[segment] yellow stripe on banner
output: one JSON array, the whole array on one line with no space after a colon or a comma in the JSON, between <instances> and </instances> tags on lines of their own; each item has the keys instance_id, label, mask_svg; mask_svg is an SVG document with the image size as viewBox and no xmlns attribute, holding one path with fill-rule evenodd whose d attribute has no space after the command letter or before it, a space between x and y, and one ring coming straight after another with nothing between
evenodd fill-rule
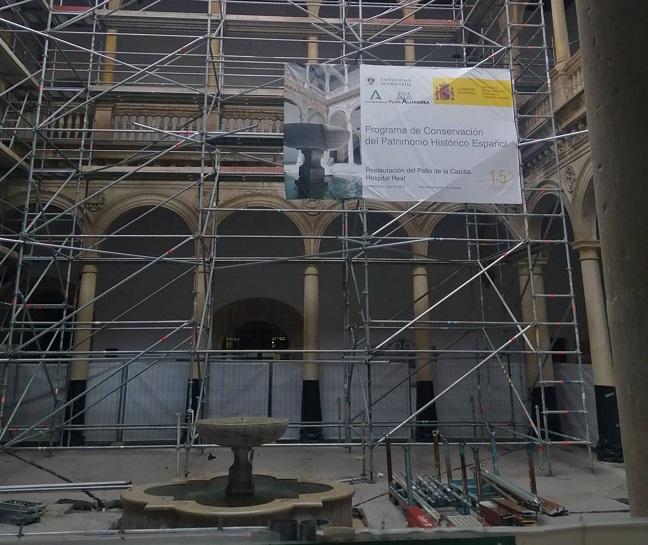
<instances>
[{"instance_id":1,"label":"yellow stripe on banner","mask_svg":"<svg viewBox=\"0 0 648 545\"><path fill-rule=\"evenodd\" d=\"M441 105L467 105L509 107L513 107L511 83L509 80L477 79L465 77L461 78L433 78L433 103Z\"/></svg>"}]
</instances>

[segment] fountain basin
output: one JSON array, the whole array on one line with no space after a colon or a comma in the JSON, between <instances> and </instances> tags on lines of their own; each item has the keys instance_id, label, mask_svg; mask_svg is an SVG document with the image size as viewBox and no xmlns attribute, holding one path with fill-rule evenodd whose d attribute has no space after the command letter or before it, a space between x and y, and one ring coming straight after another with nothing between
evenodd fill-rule
<instances>
[{"instance_id":1,"label":"fountain basin","mask_svg":"<svg viewBox=\"0 0 648 545\"><path fill-rule=\"evenodd\" d=\"M255 495L246 499L228 497L225 491L227 476L220 475L205 479L195 478L176 480L171 482L136 486L122 494L123 508L122 524L124 529L234 526L265 526L272 520L289 518L299 520L311 518L326 519L336 526L352 526L352 504L353 488L347 484L327 481L296 479L254 474Z\"/></svg>"},{"instance_id":2,"label":"fountain basin","mask_svg":"<svg viewBox=\"0 0 648 545\"><path fill-rule=\"evenodd\" d=\"M350 132L343 128L328 124L316 123L286 123L284 126L284 141L286 146L303 150L325 150L338 148L346 144L350 136Z\"/></svg>"},{"instance_id":3,"label":"fountain basin","mask_svg":"<svg viewBox=\"0 0 648 545\"><path fill-rule=\"evenodd\" d=\"M212 443L227 447L251 448L275 441L285 433L289 422L285 419L266 417L249 417L243 416L239 417L209 418L195 421L195 426L201 438L207 443Z\"/></svg>"}]
</instances>

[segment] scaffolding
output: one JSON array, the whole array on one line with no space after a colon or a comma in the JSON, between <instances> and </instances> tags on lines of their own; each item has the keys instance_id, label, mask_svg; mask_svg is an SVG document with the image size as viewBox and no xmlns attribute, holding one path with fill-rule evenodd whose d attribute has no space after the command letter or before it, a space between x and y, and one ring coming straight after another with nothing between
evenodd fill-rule
<instances>
[{"instance_id":1,"label":"scaffolding","mask_svg":"<svg viewBox=\"0 0 648 545\"><path fill-rule=\"evenodd\" d=\"M0 212L3 219L0 236L1 312L0 444L5 448L138 448L175 445L175 441L157 440L154 431L182 428L187 449L199 444L191 422L215 412L210 393L217 366L226 364L234 375L260 351L214 344L221 272L301 264L334 267L341 278L340 298L342 333L337 347L272 348L271 352L298 366L336 364L341 375L337 419L290 418L292 430L315 430L316 442L297 439L289 444L360 447L364 450L362 474L374 478L373 452L389 437L426 445L417 432L453 426L471 443L534 443L548 453L552 443L590 446L567 221L560 188L550 194L524 178L522 206L467 205L452 208L428 201L381 209L364 200L332 201L307 200L251 206L229 205L223 195L271 195L282 178L283 63L371 64L375 63L459 67L496 67L511 70L520 153L544 149L553 156L560 173L550 76L551 57L541 0L479 0L415 1L323 0L319 2L216 0L175 3L168 0L1 0L0 9L3 66ZM182 392L183 406L171 409L180 417L129 424L125 418L127 398L138 377L150 377L171 360L185 381L167 386ZM460 360L468 363L440 390L410 408L405 418L376 419L375 408L405 384L410 396L418 375ZM371 279L386 267L418 268L424 287L395 314L376 317ZM222 232L221 223L238 212L250 219L288 214L297 224L315 216L332 219L328 231L295 234ZM168 189L160 198L100 233L87 228L116 192L125 201L162 186ZM154 270L165 270L165 282L101 321L94 315L95 305L112 299ZM191 203L195 216L189 233L133 231L162 209L179 210ZM554 251L564 253L564 292L547 293L535 272L538 262ZM430 410L469 380L476 382L460 401L471 407L472 417L448 422ZM245 245L258 238L268 244L295 240L317 251L280 255L248 255ZM139 309L172 296L184 310L184 319L131 318ZM110 351L92 342L103 331L125 338L146 331L148 343ZM445 314L456 294L470 293L472 317L454 320ZM419 232L414 227L448 220L463 227L453 236ZM562 414L583 420L583 435L560 432L552 423ZM549 393L556 385L576 391L577 407L557 406ZM550 367L557 358L568 358L578 370L570 380L554 376ZM393 362L405 362L405 372L388 385L376 373ZM117 263L131 268L108 284L97 271ZM84 417L109 402L116 417L92 423ZM428 345L433 332L450 335L445 346ZM571 350L555 344L565 330L575 340ZM133 252L132 240L146 240L150 252ZM525 278L514 299L509 290L511 278ZM547 301L561 308L559 319L548 319ZM145 440L129 440L138 429L154 433ZM551 208L529 208L542 197L551 199ZM28 406L39 383L40 410ZM79 437L94 431L98 441L82 445ZM495 380L503 381L507 395L493 393ZM505 405L510 416L495 415L493 404ZM336 429L337 438L322 439L325 428ZM269 387L272 392L272 362L267 362ZM430 286L429 270L440 270ZM503 313L493 319L493 304Z\"/></svg>"}]
</instances>

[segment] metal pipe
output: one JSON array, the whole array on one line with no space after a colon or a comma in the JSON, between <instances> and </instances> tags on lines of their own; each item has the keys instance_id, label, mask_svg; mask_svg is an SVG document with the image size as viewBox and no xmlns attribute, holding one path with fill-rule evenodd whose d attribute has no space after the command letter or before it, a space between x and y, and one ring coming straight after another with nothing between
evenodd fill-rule
<instances>
[{"instance_id":1,"label":"metal pipe","mask_svg":"<svg viewBox=\"0 0 648 545\"><path fill-rule=\"evenodd\" d=\"M465 442L460 442L459 446L459 450L461 470L462 479L463 491L464 498L469 499L468 486L468 482L466 462L465 453Z\"/></svg>"},{"instance_id":2,"label":"metal pipe","mask_svg":"<svg viewBox=\"0 0 648 545\"><path fill-rule=\"evenodd\" d=\"M450 445L446 439L444 438L443 442L445 461L446 476L448 485L451 485L453 482L452 467L451 460Z\"/></svg>"},{"instance_id":3,"label":"metal pipe","mask_svg":"<svg viewBox=\"0 0 648 545\"><path fill-rule=\"evenodd\" d=\"M48 451L81 450L156 450L160 449L167 450L175 448L175 443L159 444L119 445L82 445L76 446L72 445L66 446L36 446L2 447L6 451ZM324 443L308 443L276 443L264 445L264 448L345 448L362 447L362 442ZM407 445L413 447L429 448L429 442L414 443L404 442L392 442L393 447ZM517 447L523 446L526 441L499 441L498 445ZM216 444L201 444L192 446L191 449L203 449L208 448L213 449L224 448ZM575 445L586 446L585 440L575 441L561 442L561 445ZM489 442L471 442L465 443L471 445L479 445L490 446ZM449 445L458 445L459 441L448 441Z\"/></svg>"},{"instance_id":4,"label":"metal pipe","mask_svg":"<svg viewBox=\"0 0 648 545\"><path fill-rule=\"evenodd\" d=\"M471 448L473 453L474 467L474 473L476 488L476 492L478 500L480 502L483 496L482 485L481 466L479 449L479 445L472 445Z\"/></svg>"},{"instance_id":5,"label":"metal pipe","mask_svg":"<svg viewBox=\"0 0 648 545\"><path fill-rule=\"evenodd\" d=\"M439 440L440 434L438 430L433 430L433 443L435 466L437 478L438 481L441 481L441 470L440 451Z\"/></svg>"},{"instance_id":6,"label":"metal pipe","mask_svg":"<svg viewBox=\"0 0 648 545\"><path fill-rule=\"evenodd\" d=\"M391 440L388 438L385 442L386 459L387 471L387 481L390 486L393 481L392 455L391 448Z\"/></svg>"},{"instance_id":7,"label":"metal pipe","mask_svg":"<svg viewBox=\"0 0 648 545\"><path fill-rule=\"evenodd\" d=\"M535 471L534 452L534 443L529 442L527 446L528 471L530 486L530 490L532 494L537 495L537 487Z\"/></svg>"},{"instance_id":8,"label":"metal pipe","mask_svg":"<svg viewBox=\"0 0 648 545\"><path fill-rule=\"evenodd\" d=\"M48 12L46 32L30 28L30 25L13 24L8 31L16 38L24 35L44 41L44 53L40 69L22 81L27 82L33 75L35 78L38 91L36 121L25 128L32 129L31 153L25 156L24 160L29 156L26 196L27 211L32 198L36 200L36 218L25 227L25 223L16 238L4 237L19 250L17 278L27 278L30 265L40 266L41 261L49 260L52 265L56 259L67 259L67 275L60 275L66 297L71 288L70 275L72 265L88 261L75 253L84 251L84 247L73 242L60 244L47 241L49 233L40 234L41 228L44 232L50 223L63 218L60 213L53 216L46 209L54 202L53 196L61 195L75 179L79 189L82 178L86 182L81 168L85 161L91 163L94 153L101 148L92 140L97 134L110 137L124 130L116 127L116 129L88 129L88 105L107 92L119 92L119 87L126 82L136 83L148 93L152 89L142 79L143 76L160 79L165 84L175 85L192 96L196 95L201 98L202 108L199 122L202 124L202 134L207 134L207 121L212 113L212 108L216 110L216 118L220 120L223 104L230 100L239 100L241 97L250 96L252 91L271 87L275 97L282 87L277 84L282 78L277 69L282 67L284 59L271 58L270 54L255 57L251 55L234 55L220 51L217 59L210 59L208 54L203 61L203 52L186 49L191 43L185 45L185 48L159 58L162 54L132 51L121 48L120 55L139 54L145 61L131 64L122 62L98 51L95 41L98 43L107 32L99 32L96 27L97 20L107 24L112 20L102 15L99 16L95 13L99 5L105 4L107 0L99 0L98 4L80 14L65 19L65 22L52 25L52 12ZM492 60L506 66L508 57L508 68L527 69L534 66L535 58L544 62L545 74L542 74L542 68L534 72L541 84L539 90L521 90L516 87L521 76L514 71L512 73L514 99L517 101L519 97L538 97L549 100L550 110L548 115L516 113L516 122L526 119L546 120L551 129L547 138L528 140L528 133L519 142L520 147L531 143L554 142L559 138L572 135L556 135L555 120L553 120L553 104L551 103L551 81L548 72L547 45L544 31L544 13L540 10L540 23L537 25L534 22L524 25L524 28L538 28L541 34L540 47L531 42L519 44L519 36L512 36L512 30L522 26L509 19L509 8L519 2L505 1L503 8L505 16L493 16L490 24L485 30L477 31L472 16L476 14L479 1L470 6L466 16L462 2L457 28L459 38L448 39L445 43L434 43L440 40L417 38L422 46L435 46L435 48L462 48L463 58L458 62L450 61L450 64L467 66L475 62L477 66ZM315 34L325 34L321 42L341 46L343 55L339 58L344 63L350 55L357 55L361 61L364 55L370 56L371 47L390 44L402 45L405 37L416 31L418 37L427 30L422 26L400 33L396 29L396 35L378 42L375 39L393 27L397 27L405 18L396 17L383 25L381 30L375 31L369 23L392 14L403 6L394 7L393 3L373 2L364 4L371 7L371 15L362 15L363 2L349 2L349 6L358 7L359 17L349 21L346 14L347 2L344 2L340 17L315 17L316 23L309 25ZM236 207L220 207L217 194L220 153L229 153L219 148L216 151L218 157L214 162L216 181L212 191L204 184L208 171L204 140L200 142L201 150L192 150L188 156L191 161L200 160L200 179L194 183L202 188L197 194L194 205L198 215L198 226L193 236L202 244L208 240L212 246L210 255L186 262L197 266L203 264L208 271L207 299L210 299L215 263L225 262L228 258L224 256L215 257L216 240L248 240L253 238L268 240L272 238L287 239L293 236L270 237L269 235L249 236L220 236L208 233L206 228L212 221L214 226L219 222L216 216L219 212L236 211L261 211L261 209L242 209ZM22 315L25 314L24 302L19 298L23 296L16 282L16 298L11 303L11 318L9 344L14 351L5 357L0 358L6 372L12 364L22 370L23 364L39 361L42 356L37 350L26 350L22 340L32 341L27 337L30 329L39 335L52 331L56 335L70 326L74 312L65 315L64 320L47 329L50 324L46 324L46 331L41 328L42 324L31 319L30 315L23 318ZM225 13L224 3L221 4L222 13L218 14L218 27L215 33L211 32L214 14L207 12L206 33L193 36L187 25L180 23L176 34L151 28L130 32L120 32L120 35L139 38L163 37L171 39L190 39L201 45L204 39L208 50L210 39L219 39L221 43L238 43L241 39L258 43L267 42L293 45L303 40L300 37L274 36L223 36L228 13ZM393 244L389 245L363 246L358 250L343 252L340 259L345 261L345 266L354 267L351 259L346 261L351 254L355 254L357 259L362 259L367 269L381 263L396 263L396 261L382 261L368 257L368 253L377 248L398 248L409 243L454 241L463 243L485 243L490 240L479 237L465 239L447 237L389 237ZM522 212L507 210L475 214L481 217L522 218L525 223L525 232L522 237L530 244L542 244L544 241L531 239L527 220L557 217L563 224L563 238L561 240L546 240L545 244L562 245L568 251L562 192L558 192L559 206L558 213L535 213L526 209L526 201L523 203ZM211 334L213 327L209 312L205 311L200 318L200 327L198 329L194 321L189 327L192 327L208 338L206 351L200 349L200 342L190 348L167 352L168 354L188 355L195 359L204 361L224 355L226 358L238 353L223 353L211 348ZM95 68L94 57L113 60L122 68L121 73L126 75L119 82L98 93L90 92ZM59 130L73 130L82 135L80 153L69 156L70 150L63 150L47 139ZM82 218L85 212L82 209L89 200L112 187L111 182L102 183L101 180L92 179L93 188L103 186L100 191L78 193L73 200L74 204L63 212L74 214L74 221ZM218 92L215 94L204 77L202 89L185 83L184 78L193 74L208 75L211 63L219 66ZM84 107L86 112L81 128L72 129L55 127L52 125L70 112L68 106L74 108L77 113ZM324 205L312 209L299 204L294 208L281 205L277 207L277 212L306 216L308 214L341 214L339 209L324 209ZM94 25L91 33L91 47L82 47L72 41L88 34L84 29L71 29L71 22L82 20L91 13L94 16ZM504 349L478 350L419 351L430 354L453 354L470 356L477 353L480 358L494 351L501 354L525 354L530 351ZM63 334L57 340L58 350L48 351L48 356L59 358L56 364L81 359L84 353L75 354L63 346ZM466 215L466 212L437 210L434 206L415 204L417 217L420 216L424 219L432 215L451 217L456 215ZM236 0L229 0L229 4L264 7L290 5L304 11L304 8L292 0L274 0L269 2L240 2ZM56 176L69 173L69 179L58 183L53 192L41 195L38 177L45 176L45 186L53 173ZM129 254L112 255L101 253L97 261L111 263L111 260L132 260L132 263L150 263L150 256L134 256ZM63 90L74 95L74 98L52 103L52 109L45 111L47 93ZM372 234L375 235L408 215L412 210L395 207L390 213L396 217ZM364 318L367 329L389 329L391 324L404 325L395 320L379 325L379 321L371 321L367 310ZM220 87L225 78L237 77L244 82L241 89L234 91ZM544 393L542 399L542 414L544 415L545 425L541 426L539 417L538 429L544 429L546 445L551 444L552 437L546 424L548 407L545 406ZM573 287L571 286L571 267L567 253L570 294L533 294L538 299L546 296L570 298L573 305ZM357 349L357 339L346 345L344 351L322 351L322 354L337 354L367 351L365 347ZM452 23L457 24L457 10L455 2L452 6L433 6L452 18ZM346 215L360 214L365 220L370 214L381 214L384 210L368 210L363 203L362 209L345 211ZM67 52L87 52L90 56L89 62L70 62ZM244 258L232 258L241 260L250 259L262 263L285 263L292 262L285 259L268 259L261 256L249 256ZM66 162L65 169L55 170L46 163L51 157ZM65 78L57 78L61 70L72 72L79 81L71 84ZM188 70L170 69L170 63L183 57ZM373 449L382 439L375 443L369 433L364 446L369 449L369 457L373 455ZM362 429L380 424L374 420L369 410L378 400L368 403L368 423ZM531 61L517 55L521 51L532 51L537 48L539 52ZM236 153L227 154L228 160L244 156L255 161L265 160L243 152L237 156ZM344 241L345 244L367 243L368 234ZM492 30L496 24L506 19L503 31L493 39ZM546 188L523 186L526 195L536 194ZM41 248L53 252L53 257L36 256L35 248ZM118 319L112 321L112 327L105 326L113 331L129 331L131 328L119 327ZM184 262L182 259L160 259L156 264L161 265ZM147 148L141 148L133 154L134 158L149 157ZM576 356L580 371L581 360L579 354L578 332L576 330L577 350L568 352ZM411 351L381 351L381 356L388 354L397 357ZM157 160L165 154L175 154L179 150L174 147L152 157ZM495 244L519 241L498 236L492 242ZM512 315L511 327L525 327L529 324L515 320ZM419 325L430 325L430 321L418 320L416 324L411 324L409 330ZM260 85L252 85L258 81L250 82L254 78L272 79ZM80 234L79 240L92 240L94 234ZM306 60L293 52L287 57L290 60ZM0 97L19 87L21 82L0 93ZM54 55L63 55L64 64L61 69ZM0 407L0 421L4 415L5 396L2 396L2 407ZM538 351L540 361L553 351ZM563 320L564 324L576 328L576 320ZM135 354L139 352L125 350L116 352L120 355ZM143 361L159 352L152 349L149 354L142 356ZM81 79L82 68L87 68L87 81ZM448 261L457 267L465 264L456 259ZM363 295L368 303L371 296L366 282L366 294ZM300 239L325 239L330 237L294 237ZM323 253L310 259L325 261ZM102 355L101 350L86 353L92 356ZM370 347L368 330L364 340L367 347ZM371 400L373 386L369 385L367 394ZM117 146L112 152L127 149L127 146ZM119 235L106 235L106 239L119 239ZM470 41L477 38L481 41L478 47ZM139 221L147 214L138 214L134 221ZM397 428L410 426L409 421L403 422ZM24 238L28 232L36 234L31 239ZM24 213L23 222L34 217ZM382 63L387 60L378 56L372 57ZM583 444L581 440L568 441L570 444ZM404 259L397 262L407 265L412 262ZM345 292L347 296L353 288L349 284ZM257 155L276 153L271 150L267 152L258 152ZM431 4L430 1L418 7L419 10ZM77 327L94 325L78 322ZM76 142L76 139L66 137L66 142ZM119 429L145 429L120 426ZM280 132L274 133L273 138L281 138ZM366 358L367 364L375 362L375 359ZM73 426L63 426L62 429L77 429ZM165 427L152 426L151 429L165 429ZM159 238L166 235L156 234L152 238ZM82 429L98 429L89 425ZM582 390L584 381L577 382ZM556 165L559 166L557 154L555 153ZM349 417L349 431L353 425ZM427 63L426 59L419 59L421 63ZM524 434L514 432L515 436L522 436ZM534 322L537 325L549 325L544 323ZM125 181L133 172L123 177ZM130 16L136 16L138 12L132 12ZM201 400L204 383L201 384ZM135 146L140 146L138 141L134 141ZM266 213L274 210L262 209ZM41 430L38 425L31 428ZM167 238L174 240L174 234ZM326 62L333 62L335 59L329 59ZM482 325L495 325L482 322ZM587 410L584 406L581 415ZM160 73L158 71L163 69L166 72ZM37 219L41 224L35 225ZM176 200L170 197L169 202ZM347 441L348 446L354 443ZM532 248L528 248L529 256ZM354 326L349 322L350 329ZM15 340L21 339L16 345ZM285 353L300 353L299 351ZM482 423L475 424L483 427Z\"/></svg>"},{"instance_id":9,"label":"metal pipe","mask_svg":"<svg viewBox=\"0 0 648 545\"><path fill-rule=\"evenodd\" d=\"M17 493L48 492L73 491L94 490L118 490L127 489L132 486L132 481L122 481L79 482L41 484L9 485L4 485L0 486L0 494Z\"/></svg>"}]
</instances>

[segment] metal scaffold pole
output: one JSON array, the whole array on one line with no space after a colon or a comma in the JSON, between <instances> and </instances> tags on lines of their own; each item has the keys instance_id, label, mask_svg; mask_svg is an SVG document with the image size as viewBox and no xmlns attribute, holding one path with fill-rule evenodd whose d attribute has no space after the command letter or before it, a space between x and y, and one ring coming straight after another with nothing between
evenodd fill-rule
<instances>
[{"instance_id":1,"label":"metal scaffold pole","mask_svg":"<svg viewBox=\"0 0 648 545\"><path fill-rule=\"evenodd\" d=\"M0 339L0 448L161 448L176 445L177 415L182 413L185 448L202 446L192 427L194 419L242 411L290 418L290 445L342 447L362 452L362 477L373 482L379 469L377 453L386 439L423 445L426 428L472 444L487 443L492 433L501 444L534 442L542 447L549 472L551 443L591 446L567 207L560 184L561 168L551 82L551 61L541 1L486 0L420 1L343 0L332 2L214 0L192 3L185 13L165 11L157 1L94 0L88 8L61 1L31 6L0 0L0 39L10 36L17 61L0 88ZM351 142L326 152L322 163L358 166L362 132L360 111L344 102L360 89L359 65L508 69L511 74L523 199L522 206L432 202L386 203L351 196L342 199L290 198L284 176L284 113L294 106L303 122L323 116L314 101L302 111L287 99L291 79L284 77L286 63L301 65L310 98L329 92L337 103L337 128L347 129ZM524 167L525 157L537 150L551 154L559 186L545 193ZM304 418L300 377L316 383L321 421ZM578 391L578 407L555 403L559 391ZM563 289L545 287L542 267L546 262ZM576 378L559 378L560 360L576 363ZM327 78L321 88L308 78L320 63ZM561 418L582 420L582 434L559 424ZM264 348L249 340L251 330L270 339ZM558 337L569 337L571 346L560 346ZM305 296L306 267L311 298Z\"/></svg>"}]
</instances>

